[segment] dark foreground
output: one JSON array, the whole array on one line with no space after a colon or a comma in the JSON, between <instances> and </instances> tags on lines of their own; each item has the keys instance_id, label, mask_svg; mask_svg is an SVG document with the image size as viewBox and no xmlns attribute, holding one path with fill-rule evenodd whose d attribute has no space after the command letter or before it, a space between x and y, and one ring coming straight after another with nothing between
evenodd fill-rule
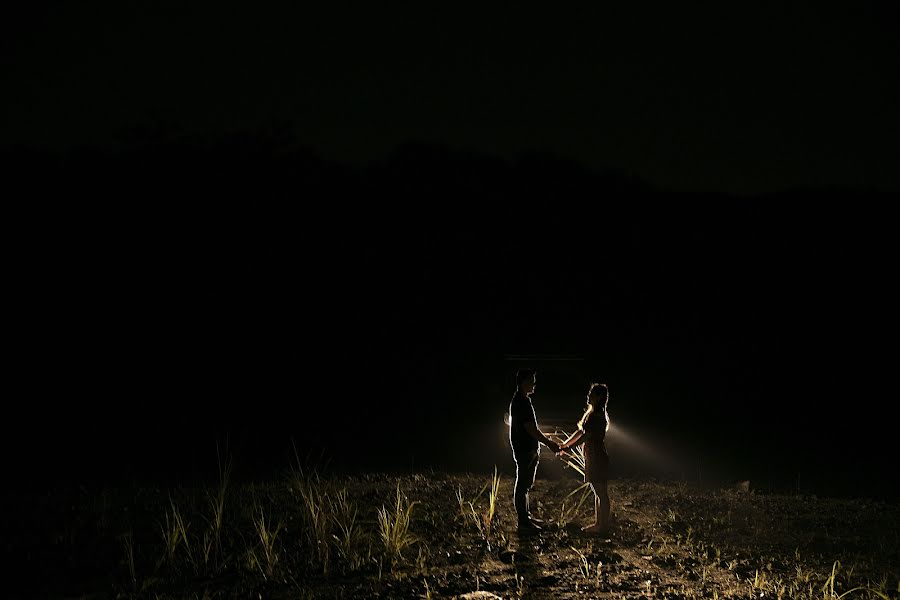
<instances>
[{"instance_id":1,"label":"dark foreground","mask_svg":"<svg viewBox=\"0 0 900 600\"><path fill-rule=\"evenodd\" d=\"M516 534L511 503L511 478L427 473L401 477L381 475L348 478L296 471L279 481L192 489L127 488L25 496L5 493L4 565L16 566L13 597L130 598L437 598L470 597L535 598L837 598L900 598L900 506L881 502L763 494L738 487L709 489L679 483L627 480L610 483L615 525L609 540L582 535L580 527L588 522L589 502L578 508L578 480L538 481L531 499L538 515L548 520L543 531L527 536Z\"/></svg>"}]
</instances>

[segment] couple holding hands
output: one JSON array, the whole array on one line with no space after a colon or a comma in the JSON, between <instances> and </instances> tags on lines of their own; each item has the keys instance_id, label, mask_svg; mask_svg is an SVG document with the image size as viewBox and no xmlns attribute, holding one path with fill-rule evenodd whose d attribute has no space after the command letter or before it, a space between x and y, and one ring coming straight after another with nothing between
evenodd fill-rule
<instances>
[{"instance_id":1,"label":"couple holding hands","mask_svg":"<svg viewBox=\"0 0 900 600\"><path fill-rule=\"evenodd\" d=\"M534 482L539 460L539 452L541 442L558 454L580 444L584 443L585 481L589 483L595 495L595 523L581 529L586 532L603 536L609 533L610 519L610 502L608 494L608 475L609 459L605 446L605 435L609 425L607 410L608 390L606 384L597 382L591 383L588 391L586 409L575 430L565 441L554 441L541 432L537 425L536 415L530 398L536 387L536 372L532 369L521 369L516 374L516 392L509 406L510 426L509 438L516 467L516 479L514 493L514 500L519 529L538 530L542 521L529 513L528 494Z\"/></svg>"}]
</instances>

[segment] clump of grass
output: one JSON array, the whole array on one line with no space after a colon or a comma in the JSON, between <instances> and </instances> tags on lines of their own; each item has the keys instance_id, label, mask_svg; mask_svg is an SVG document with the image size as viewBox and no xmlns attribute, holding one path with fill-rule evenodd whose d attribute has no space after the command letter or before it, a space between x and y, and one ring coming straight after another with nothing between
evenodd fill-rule
<instances>
[{"instance_id":1,"label":"clump of grass","mask_svg":"<svg viewBox=\"0 0 900 600\"><path fill-rule=\"evenodd\" d=\"M203 537L201 548L204 567L208 569L212 563L213 570L217 572L224 567L227 561L223 556L222 545L222 534L224 526L225 503L231 475L232 463L230 457L223 461L219 453L217 444L219 484L214 494L207 490L207 499L209 510L209 516L204 516L208 526Z\"/></svg>"},{"instance_id":2,"label":"clump of grass","mask_svg":"<svg viewBox=\"0 0 900 600\"><path fill-rule=\"evenodd\" d=\"M129 579L133 593L137 591L137 578L135 565L133 536L131 532L129 532L122 537L123 548L125 552L125 560L128 571Z\"/></svg>"},{"instance_id":3,"label":"clump of grass","mask_svg":"<svg viewBox=\"0 0 900 600\"><path fill-rule=\"evenodd\" d=\"M470 504L470 508L475 522L481 536L487 543L490 551L490 542L492 535L494 520L499 492L500 479L496 465L490 484L487 507L479 513L476 512L474 505Z\"/></svg>"},{"instance_id":4,"label":"clump of grass","mask_svg":"<svg viewBox=\"0 0 900 600\"><path fill-rule=\"evenodd\" d=\"M826 577L820 577L797 566L795 575L787 580L771 573L771 567L760 568L755 571L753 579L748 581L753 596L763 594L778 598L801 598L811 600L838 600L853 597L888 600L892 597L886 588L886 579L879 584L874 585L869 581L867 585L854 587L843 592L839 592L840 582L846 582L852 575L852 569L845 569L846 573L839 576L839 572L842 566L840 561L834 561L830 574ZM825 581L819 588L814 585L813 580Z\"/></svg>"},{"instance_id":5,"label":"clump of grass","mask_svg":"<svg viewBox=\"0 0 900 600\"><path fill-rule=\"evenodd\" d=\"M276 547L276 543L283 524L279 522L273 525L272 519L267 519L261 506L255 505L253 510L252 521L258 544L256 548L251 548L248 553L249 563L251 567L259 570L264 578L272 579L279 561L279 555Z\"/></svg>"},{"instance_id":6,"label":"clump of grass","mask_svg":"<svg viewBox=\"0 0 900 600\"><path fill-rule=\"evenodd\" d=\"M176 566L176 557L179 553L179 548L183 547L188 560L193 563L193 555L187 533L190 523L186 523L181 513L170 496L170 502L171 512L167 509L165 513L165 524L160 524L160 527L164 545L164 553L158 566L165 564L172 566Z\"/></svg>"},{"instance_id":7,"label":"clump of grass","mask_svg":"<svg viewBox=\"0 0 900 600\"><path fill-rule=\"evenodd\" d=\"M329 506L330 502L327 493L323 492L318 482L307 481L298 485L301 499L307 540L312 550L310 557L320 565L324 573L328 571L330 556L330 529Z\"/></svg>"},{"instance_id":8,"label":"clump of grass","mask_svg":"<svg viewBox=\"0 0 900 600\"><path fill-rule=\"evenodd\" d=\"M289 472L289 488L299 496L306 540L310 548L309 559L311 565L316 564L327 574L329 570L332 540L336 541L339 552L344 551L349 555L351 542L357 534L355 508L348 503L345 495L337 499L333 507L320 475L320 462L310 463L308 456L305 462L301 461L294 444L294 461ZM331 523L337 518L338 536L331 535Z\"/></svg>"},{"instance_id":9,"label":"clump of grass","mask_svg":"<svg viewBox=\"0 0 900 600\"><path fill-rule=\"evenodd\" d=\"M386 555L393 565L403 558L401 552L417 541L416 537L410 533L410 527L412 511L417 502L411 502L401 493L400 486L398 481L396 493L396 500L392 511L383 505L378 511L378 531Z\"/></svg>"},{"instance_id":10,"label":"clump of grass","mask_svg":"<svg viewBox=\"0 0 900 600\"><path fill-rule=\"evenodd\" d=\"M570 522L577 518L581 512L587 500L591 497L592 491L588 482L585 482L574 490L568 493L561 503L559 517L557 522L559 527L563 528ZM580 496L577 496L577 500L573 500L572 497L578 495L580 491Z\"/></svg>"},{"instance_id":11,"label":"clump of grass","mask_svg":"<svg viewBox=\"0 0 900 600\"><path fill-rule=\"evenodd\" d=\"M591 496L592 491L589 483L586 482L568 494L561 505L558 523L560 527L564 527L578 516L583 506ZM586 467L583 445L579 444L563 452L559 456L563 463L565 468L574 470L583 478L585 477ZM551 437L561 442L569 437L568 433L561 429L556 429ZM580 492L577 501L572 501L571 498Z\"/></svg>"},{"instance_id":12,"label":"clump of grass","mask_svg":"<svg viewBox=\"0 0 900 600\"><path fill-rule=\"evenodd\" d=\"M842 593L837 593L835 586L837 579L837 573L841 565L840 561L835 561L832 566L832 571L821 589L823 598L828 599L835 599L839 600L857 593L864 594L866 598L875 598L885 600L890 600L892 596L887 592L887 580L886 576L881 582L873 585L870 581L869 585L854 587ZM847 574L847 578L852 577L852 566ZM897 592L900 592L900 583L898 581Z\"/></svg>"},{"instance_id":13,"label":"clump of grass","mask_svg":"<svg viewBox=\"0 0 900 600\"><path fill-rule=\"evenodd\" d=\"M495 465L491 483L491 487L488 499L488 509L483 514L483 521L487 530L489 530L494 521L499 494L500 482L500 477L496 465Z\"/></svg>"},{"instance_id":14,"label":"clump of grass","mask_svg":"<svg viewBox=\"0 0 900 600\"><path fill-rule=\"evenodd\" d=\"M569 546L577 555L579 560L578 564L579 568L579 572L585 579L589 579L591 575L591 566L586 554L582 552L573 546ZM587 551L590 552L590 549Z\"/></svg>"},{"instance_id":15,"label":"clump of grass","mask_svg":"<svg viewBox=\"0 0 900 600\"><path fill-rule=\"evenodd\" d=\"M424 544L419 544L418 553L415 562L416 572L419 576L428 574L428 563L431 556L431 552L427 545L423 543Z\"/></svg>"},{"instance_id":16,"label":"clump of grass","mask_svg":"<svg viewBox=\"0 0 900 600\"><path fill-rule=\"evenodd\" d=\"M471 516L471 508L481 497L491 484L488 481L471 499L467 499L463 496L461 485L458 485L456 493L456 497L461 517L464 521L468 521Z\"/></svg>"},{"instance_id":17,"label":"clump of grass","mask_svg":"<svg viewBox=\"0 0 900 600\"><path fill-rule=\"evenodd\" d=\"M501 478L495 465L494 472L490 481L486 483L475 497L471 500L465 501L462 495L461 488L458 488L456 496L459 504L461 514L464 520L472 522L487 545L489 552L491 548L491 543L497 536L496 510L498 503ZM482 509L476 508L476 503L486 490L489 490L486 507Z\"/></svg>"},{"instance_id":18,"label":"clump of grass","mask_svg":"<svg viewBox=\"0 0 900 600\"><path fill-rule=\"evenodd\" d=\"M584 477L586 472L586 467L583 444L578 444L559 454L559 458L564 462L564 468L571 468ZM570 436L565 430L560 429L556 429L550 437L561 443Z\"/></svg>"},{"instance_id":19,"label":"clump of grass","mask_svg":"<svg viewBox=\"0 0 900 600\"><path fill-rule=\"evenodd\" d=\"M520 576L517 570L515 571L516 587L516 598L520 600L526 597L527 588L524 576Z\"/></svg>"},{"instance_id":20,"label":"clump of grass","mask_svg":"<svg viewBox=\"0 0 900 600\"><path fill-rule=\"evenodd\" d=\"M133 532L130 531L120 536L125 556L124 562L127 569L128 581L128 592L121 588L117 597L136 594L142 594L149 590L158 580L153 577L138 577L136 565L134 538Z\"/></svg>"},{"instance_id":21,"label":"clump of grass","mask_svg":"<svg viewBox=\"0 0 900 600\"><path fill-rule=\"evenodd\" d=\"M357 520L358 510L356 504L349 501L347 491L344 489L336 493L334 500L331 504L331 518L336 528L337 534L331 534L339 554L354 571L362 565L363 560L358 550L359 543L362 538L362 533Z\"/></svg>"},{"instance_id":22,"label":"clump of grass","mask_svg":"<svg viewBox=\"0 0 900 600\"><path fill-rule=\"evenodd\" d=\"M823 596L827 598L833 598L837 597L834 587L836 578L837 570L840 565L840 561L835 561L832 566L832 570L830 576L827 578L825 583L822 588Z\"/></svg>"},{"instance_id":23,"label":"clump of grass","mask_svg":"<svg viewBox=\"0 0 900 600\"><path fill-rule=\"evenodd\" d=\"M592 581L597 589L599 588L602 571L602 561L598 561L593 568L588 557L592 551L592 546L589 546L584 553L573 546L569 546L576 554L578 558L578 566L579 574L587 581Z\"/></svg>"},{"instance_id":24,"label":"clump of grass","mask_svg":"<svg viewBox=\"0 0 900 600\"><path fill-rule=\"evenodd\" d=\"M306 541L311 550L310 555L310 564L317 564L327 575L332 561L332 550L336 550L338 555L350 570L355 570L361 567L371 556L364 556L360 549L366 537L360 524L358 506L350 501L346 488L330 494L320 475L318 465L304 467L296 453L295 448L295 463L292 467L289 479L289 486L300 498Z\"/></svg>"}]
</instances>

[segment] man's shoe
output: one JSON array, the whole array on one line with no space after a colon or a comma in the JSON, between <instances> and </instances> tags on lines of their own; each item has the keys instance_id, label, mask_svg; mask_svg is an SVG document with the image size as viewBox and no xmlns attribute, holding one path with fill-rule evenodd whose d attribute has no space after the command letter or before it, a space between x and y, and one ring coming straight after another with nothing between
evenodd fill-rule
<instances>
[{"instance_id":1,"label":"man's shoe","mask_svg":"<svg viewBox=\"0 0 900 600\"><path fill-rule=\"evenodd\" d=\"M530 519L518 520L518 529L523 530L527 530L535 531L543 529L536 523Z\"/></svg>"},{"instance_id":2,"label":"man's shoe","mask_svg":"<svg viewBox=\"0 0 900 600\"><path fill-rule=\"evenodd\" d=\"M530 514L528 516L529 520L536 524L540 525L544 525L545 521Z\"/></svg>"}]
</instances>

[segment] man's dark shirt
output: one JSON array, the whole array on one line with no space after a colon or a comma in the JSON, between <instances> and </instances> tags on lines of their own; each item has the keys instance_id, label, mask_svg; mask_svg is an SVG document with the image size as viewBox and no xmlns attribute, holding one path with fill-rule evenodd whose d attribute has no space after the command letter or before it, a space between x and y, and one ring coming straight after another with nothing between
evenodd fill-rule
<instances>
[{"instance_id":1,"label":"man's dark shirt","mask_svg":"<svg viewBox=\"0 0 900 600\"><path fill-rule=\"evenodd\" d=\"M533 452L539 450L539 442L525 430L524 425L530 422L537 428L536 416L530 398L517 391L512 400L509 407L510 421L510 443L515 454Z\"/></svg>"}]
</instances>

